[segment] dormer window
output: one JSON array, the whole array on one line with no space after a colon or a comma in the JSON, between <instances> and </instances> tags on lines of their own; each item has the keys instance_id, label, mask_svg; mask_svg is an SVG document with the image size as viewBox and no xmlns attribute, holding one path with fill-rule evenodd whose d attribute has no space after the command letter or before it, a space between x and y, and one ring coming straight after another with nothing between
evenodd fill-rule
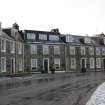
<instances>
[{"instance_id":1,"label":"dormer window","mask_svg":"<svg viewBox=\"0 0 105 105\"><path fill-rule=\"evenodd\" d=\"M36 39L36 34L34 33L27 33L27 39Z\"/></svg>"},{"instance_id":2,"label":"dormer window","mask_svg":"<svg viewBox=\"0 0 105 105\"><path fill-rule=\"evenodd\" d=\"M85 37L84 42L87 43L91 43L91 39L89 37Z\"/></svg>"},{"instance_id":3,"label":"dormer window","mask_svg":"<svg viewBox=\"0 0 105 105\"><path fill-rule=\"evenodd\" d=\"M39 34L39 40L47 40L47 35L45 34Z\"/></svg>"},{"instance_id":4,"label":"dormer window","mask_svg":"<svg viewBox=\"0 0 105 105\"><path fill-rule=\"evenodd\" d=\"M59 41L59 36L57 35L49 35L49 40L52 41Z\"/></svg>"},{"instance_id":5,"label":"dormer window","mask_svg":"<svg viewBox=\"0 0 105 105\"><path fill-rule=\"evenodd\" d=\"M66 36L66 42L73 42L74 40L73 36Z\"/></svg>"}]
</instances>

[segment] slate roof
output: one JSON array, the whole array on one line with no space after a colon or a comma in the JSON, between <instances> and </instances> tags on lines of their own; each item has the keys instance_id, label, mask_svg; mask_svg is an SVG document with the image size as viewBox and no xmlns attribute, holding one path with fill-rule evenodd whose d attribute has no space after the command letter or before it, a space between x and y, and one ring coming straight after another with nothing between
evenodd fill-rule
<instances>
[{"instance_id":1,"label":"slate roof","mask_svg":"<svg viewBox=\"0 0 105 105\"><path fill-rule=\"evenodd\" d=\"M40 34L38 33L42 34L46 34L57 35L61 35L58 33L49 31L45 31L33 30L23 30L27 33L30 32Z\"/></svg>"},{"instance_id":2,"label":"slate roof","mask_svg":"<svg viewBox=\"0 0 105 105\"><path fill-rule=\"evenodd\" d=\"M100 46L105 45L103 43L103 39L99 37L93 36L95 37L87 36L73 35L69 34L71 35L66 34L68 35L64 34L66 35L62 35L61 37L62 41L65 41L63 42L68 43L72 45L83 45L87 46L85 45L92 46L90 45L95 46ZM74 40L73 42L66 42L66 36L71 36L75 39ZM91 43L86 43L84 42L84 38L85 38L88 37L91 39Z\"/></svg>"},{"instance_id":3,"label":"slate roof","mask_svg":"<svg viewBox=\"0 0 105 105\"><path fill-rule=\"evenodd\" d=\"M5 38L10 40L14 40L12 37L8 36L9 35L3 32L4 31L0 31L0 37Z\"/></svg>"}]
</instances>

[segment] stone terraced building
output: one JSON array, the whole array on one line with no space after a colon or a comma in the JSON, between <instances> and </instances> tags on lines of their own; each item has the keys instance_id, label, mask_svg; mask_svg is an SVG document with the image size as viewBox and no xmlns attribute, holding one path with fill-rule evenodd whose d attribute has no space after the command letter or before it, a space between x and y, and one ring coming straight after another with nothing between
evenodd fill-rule
<instances>
[{"instance_id":1,"label":"stone terraced building","mask_svg":"<svg viewBox=\"0 0 105 105\"><path fill-rule=\"evenodd\" d=\"M50 73L51 68L54 68L56 72L77 72L96 71L101 71L105 70L105 38L104 34L102 34L95 36L89 37L91 36L85 36L64 34L60 34L59 30L58 29L54 29L48 32L48 31L25 30L19 30L19 28L18 24L14 23L12 28L0 28L0 58L1 56L0 65L0 73L7 73L12 74L24 72L33 72Z\"/></svg>"}]
</instances>

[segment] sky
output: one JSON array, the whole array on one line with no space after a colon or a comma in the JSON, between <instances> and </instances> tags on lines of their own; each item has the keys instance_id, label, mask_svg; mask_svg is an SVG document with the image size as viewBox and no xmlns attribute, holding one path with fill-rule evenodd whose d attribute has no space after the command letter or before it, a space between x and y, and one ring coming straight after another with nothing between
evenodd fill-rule
<instances>
[{"instance_id":1,"label":"sky","mask_svg":"<svg viewBox=\"0 0 105 105\"><path fill-rule=\"evenodd\" d=\"M3 28L7 27L11 27L14 22L18 23L18 24L22 30L26 29L35 30L49 31L54 28L59 28L60 33L64 34L83 35L91 35L98 34L102 32L104 32L105 34L105 0L0 0L0 22L2 22L2 26Z\"/></svg>"}]
</instances>

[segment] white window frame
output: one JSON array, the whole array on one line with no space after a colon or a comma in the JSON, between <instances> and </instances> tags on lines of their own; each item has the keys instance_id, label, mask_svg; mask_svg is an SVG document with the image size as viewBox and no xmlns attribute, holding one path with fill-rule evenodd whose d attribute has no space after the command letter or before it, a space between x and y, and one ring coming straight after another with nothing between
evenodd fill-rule
<instances>
[{"instance_id":1,"label":"white window frame","mask_svg":"<svg viewBox=\"0 0 105 105\"><path fill-rule=\"evenodd\" d=\"M1 72L6 72L6 57L1 57ZM2 59L4 59L4 63L2 65Z\"/></svg>"},{"instance_id":2,"label":"white window frame","mask_svg":"<svg viewBox=\"0 0 105 105\"><path fill-rule=\"evenodd\" d=\"M80 50L81 48L81 55L85 55L86 53L86 47L82 46L81 46Z\"/></svg>"},{"instance_id":3,"label":"white window frame","mask_svg":"<svg viewBox=\"0 0 105 105\"><path fill-rule=\"evenodd\" d=\"M47 34L39 34L39 40L47 40Z\"/></svg>"},{"instance_id":4,"label":"white window frame","mask_svg":"<svg viewBox=\"0 0 105 105\"><path fill-rule=\"evenodd\" d=\"M101 58L96 58L96 68L101 68Z\"/></svg>"},{"instance_id":5,"label":"white window frame","mask_svg":"<svg viewBox=\"0 0 105 105\"><path fill-rule=\"evenodd\" d=\"M90 58L90 69L94 69L95 67L95 62L94 58Z\"/></svg>"},{"instance_id":6,"label":"white window frame","mask_svg":"<svg viewBox=\"0 0 105 105\"><path fill-rule=\"evenodd\" d=\"M102 50L102 55L105 55L105 47L103 47Z\"/></svg>"},{"instance_id":7,"label":"white window frame","mask_svg":"<svg viewBox=\"0 0 105 105\"><path fill-rule=\"evenodd\" d=\"M70 55L75 55L75 47L74 46L70 46Z\"/></svg>"},{"instance_id":8,"label":"white window frame","mask_svg":"<svg viewBox=\"0 0 105 105\"><path fill-rule=\"evenodd\" d=\"M59 36L57 35L49 35L49 40L52 41L59 41Z\"/></svg>"},{"instance_id":9,"label":"white window frame","mask_svg":"<svg viewBox=\"0 0 105 105\"><path fill-rule=\"evenodd\" d=\"M36 39L36 34L34 33L27 33L27 39Z\"/></svg>"},{"instance_id":10,"label":"white window frame","mask_svg":"<svg viewBox=\"0 0 105 105\"><path fill-rule=\"evenodd\" d=\"M47 45L43 45L43 55L48 55L49 53L49 46Z\"/></svg>"},{"instance_id":11,"label":"white window frame","mask_svg":"<svg viewBox=\"0 0 105 105\"><path fill-rule=\"evenodd\" d=\"M15 53L15 42L13 41L11 41L10 44L11 53Z\"/></svg>"},{"instance_id":12,"label":"white window frame","mask_svg":"<svg viewBox=\"0 0 105 105\"><path fill-rule=\"evenodd\" d=\"M96 55L101 55L101 48L100 47L96 47Z\"/></svg>"},{"instance_id":13,"label":"white window frame","mask_svg":"<svg viewBox=\"0 0 105 105\"><path fill-rule=\"evenodd\" d=\"M31 71L34 66L37 70L38 64L37 66L38 62L37 64L37 59L31 58ZM33 66L33 60L35 64Z\"/></svg>"},{"instance_id":14,"label":"white window frame","mask_svg":"<svg viewBox=\"0 0 105 105\"><path fill-rule=\"evenodd\" d=\"M66 42L73 42L74 40L73 36L66 36Z\"/></svg>"},{"instance_id":15,"label":"white window frame","mask_svg":"<svg viewBox=\"0 0 105 105\"><path fill-rule=\"evenodd\" d=\"M54 55L59 55L60 53L60 46L58 45L54 45Z\"/></svg>"},{"instance_id":16,"label":"white window frame","mask_svg":"<svg viewBox=\"0 0 105 105\"><path fill-rule=\"evenodd\" d=\"M94 47L89 47L89 55L94 55Z\"/></svg>"},{"instance_id":17,"label":"white window frame","mask_svg":"<svg viewBox=\"0 0 105 105\"><path fill-rule=\"evenodd\" d=\"M72 58L70 59L71 65L71 69L76 69L76 58Z\"/></svg>"},{"instance_id":18,"label":"white window frame","mask_svg":"<svg viewBox=\"0 0 105 105\"><path fill-rule=\"evenodd\" d=\"M60 68L60 58L54 58L54 68L57 70L61 69ZM56 68L56 65L58 65L58 68Z\"/></svg>"},{"instance_id":19,"label":"white window frame","mask_svg":"<svg viewBox=\"0 0 105 105\"><path fill-rule=\"evenodd\" d=\"M31 54L37 54L37 45L33 44L30 45Z\"/></svg>"},{"instance_id":20,"label":"white window frame","mask_svg":"<svg viewBox=\"0 0 105 105\"><path fill-rule=\"evenodd\" d=\"M6 52L6 39L1 39L1 52ZM3 40L3 43L2 43ZM4 46L2 47L2 46ZM3 48L3 49L2 48Z\"/></svg>"}]
</instances>

